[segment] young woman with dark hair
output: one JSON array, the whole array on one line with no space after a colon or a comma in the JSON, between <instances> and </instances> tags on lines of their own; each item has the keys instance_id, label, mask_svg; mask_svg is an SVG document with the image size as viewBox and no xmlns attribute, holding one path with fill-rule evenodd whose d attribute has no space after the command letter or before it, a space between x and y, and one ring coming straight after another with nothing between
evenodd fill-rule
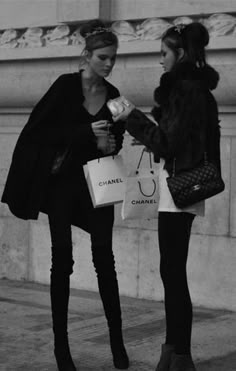
<instances>
[{"instance_id":1,"label":"young woman with dark hair","mask_svg":"<svg viewBox=\"0 0 236 371\"><path fill-rule=\"evenodd\" d=\"M112 118L106 104L107 100L119 97L119 91L106 80L115 63L118 45L118 40L115 34L100 21L93 21L81 27L81 35L85 38L84 66L81 72L61 75L35 107L17 142L2 199L7 204L14 215L24 219L37 219L40 211L48 214L52 245L52 260L50 288L54 341L55 346L54 351L59 371L72 371L76 369L70 353L67 329L68 306L70 290L70 276L73 271L73 259L71 226L75 225L90 233L93 261L97 276L99 290L109 328L110 342L114 365L118 369L128 369L129 361L123 342L121 311L118 285L112 246L112 233L114 217L114 207L110 206L97 209L93 208L83 171L83 165L89 160L117 153L122 147L124 128L123 122L112 125Z\"/></svg>"},{"instance_id":2,"label":"young woman with dark hair","mask_svg":"<svg viewBox=\"0 0 236 371\"><path fill-rule=\"evenodd\" d=\"M155 161L160 163L160 196L158 224L158 229L160 256L160 272L164 287L166 322L166 340L162 347L161 357L155 371L196 371L191 354L192 306L188 285L186 268L192 223L195 215L204 215L204 201L182 209L177 208L168 189L166 178L172 174L175 160L175 173L196 167L203 159L206 151L208 159L217 165L220 171L220 131L217 104L211 92L217 85L219 78L218 73L206 63L205 48L209 41L208 31L201 23L195 22L188 25L181 25L170 27L162 37L161 50L161 63L165 72L161 77L160 85L154 92L155 105L152 113L158 125L151 121L130 102L124 101L124 111L114 119L126 119L126 128L131 135L153 152Z\"/></svg>"}]
</instances>

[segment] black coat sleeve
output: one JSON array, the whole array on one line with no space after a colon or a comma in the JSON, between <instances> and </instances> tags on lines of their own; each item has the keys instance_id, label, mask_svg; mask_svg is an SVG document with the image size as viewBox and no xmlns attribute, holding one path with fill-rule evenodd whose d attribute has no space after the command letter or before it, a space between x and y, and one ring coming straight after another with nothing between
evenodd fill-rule
<instances>
[{"instance_id":1,"label":"black coat sleeve","mask_svg":"<svg viewBox=\"0 0 236 371\"><path fill-rule=\"evenodd\" d=\"M78 125L73 118L67 108L68 92L71 87L71 81L68 75L61 75L52 85L46 93L36 105L33 110L27 123L22 132L21 139L24 143L25 138L28 141L39 144L43 146L63 146L73 144L83 147L88 144L91 140L95 142L95 138L90 125Z\"/></svg>"},{"instance_id":2,"label":"black coat sleeve","mask_svg":"<svg viewBox=\"0 0 236 371\"><path fill-rule=\"evenodd\" d=\"M189 142L191 133L195 130L198 136L200 135L201 127L205 125L204 113L206 113L204 96L200 92L196 85L193 81L179 81L171 93L169 98L171 102L166 109L162 111L160 118L159 125L156 125L150 120L140 111L136 109L132 111L127 120L126 127L127 131L138 140L149 148L154 154L156 160L161 157L166 159L176 157L185 147L187 142Z\"/></svg>"}]
</instances>

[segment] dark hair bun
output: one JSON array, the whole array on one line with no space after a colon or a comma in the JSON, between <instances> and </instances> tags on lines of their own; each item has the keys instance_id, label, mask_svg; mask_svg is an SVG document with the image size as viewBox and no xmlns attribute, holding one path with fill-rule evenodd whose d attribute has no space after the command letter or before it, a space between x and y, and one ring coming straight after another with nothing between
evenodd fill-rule
<instances>
[{"instance_id":1,"label":"dark hair bun","mask_svg":"<svg viewBox=\"0 0 236 371\"><path fill-rule=\"evenodd\" d=\"M209 35L208 31L204 25L202 23L198 22L192 22L186 26L186 32L185 34L188 41L198 48L204 48L208 45L209 41Z\"/></svg>"},{"instance_id":2,"label":"dark hair bun","mask_svg":"<svg viewBox=\"0 0 236 371\"><path fill-rule=\"evenodd\" d=\"M92 20L82 25L80 29L80 33L82 37L84 37L89 33L93 32L94 31L98 28L104 28L105 26L103 22L99 20Z\"/></svg>"}]
</instances>

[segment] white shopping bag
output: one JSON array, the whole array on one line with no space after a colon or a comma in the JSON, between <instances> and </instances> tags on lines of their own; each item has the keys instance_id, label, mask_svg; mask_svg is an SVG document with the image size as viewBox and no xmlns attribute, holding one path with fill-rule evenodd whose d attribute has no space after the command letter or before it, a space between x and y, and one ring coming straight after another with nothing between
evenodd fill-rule
<instances>
[{"instance_id":1,"label":"white shopping bag","mask_svg":"<svg viewBox=\"0 0 236 371\"><path fill-rule=\"evenodd\" d=\"M126 178L125 187L125 191L124 200L122 206L121 213L122 219L154 219L158 217L159 191L158 171L152 167L151 156L149 152L150 160L150 168L140 168L140 165L145 149L142 152L140 160L137 169L129 174L130 175Z\"/></svg>"},{"instance_id":2,"label":"white shopping bag","mask_svg":"<svg viewBox=\"0 0 236 371\"><path fill-rule=\"evenodd\" d=\"M115 155L101 158L90 161L84 167L84 171L89 190L93 204L95 208L109 205L118 203L123 201L124 196L125 184L125 179L126 175L125 168L121 155Z\"/></svg>"}]
</instances>

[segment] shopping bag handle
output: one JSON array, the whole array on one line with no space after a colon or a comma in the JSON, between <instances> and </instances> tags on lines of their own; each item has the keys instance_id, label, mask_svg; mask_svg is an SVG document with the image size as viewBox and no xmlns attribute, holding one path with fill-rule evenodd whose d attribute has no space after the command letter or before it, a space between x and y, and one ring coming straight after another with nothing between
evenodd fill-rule
<instances>
[{"instance_id":1,"label":"shopping bag handle","mask_svg":"<svg viewBox=\"0 0 236 371\"><path fill-rule=\"evenodd\" d=\"M141 194L146 197L151 197L155 194L157 186L155 181L153 178L152 181L154 185L153 192L151 194L147 194L143 192L142 188L141 183L142 182L138 181L139 189Z\"/></svg>"},{"instance_id":2,"label":"shopping bag handle","mask_svg":"<svg viewBox=\"0 0 236 371\"><path fill-rule=\"evenodd\" d=\"M140 167L141 162L143 157L144 152L146 152L146 148L144 148L141 153L141 154L138 164L136 172L137 175L139 173L138 170ZM153 174L154 172L152 168L152 161L151 154L150 152L148 153L149 155L150 166L151 172Z\"/></svg>"}]
</instances>

